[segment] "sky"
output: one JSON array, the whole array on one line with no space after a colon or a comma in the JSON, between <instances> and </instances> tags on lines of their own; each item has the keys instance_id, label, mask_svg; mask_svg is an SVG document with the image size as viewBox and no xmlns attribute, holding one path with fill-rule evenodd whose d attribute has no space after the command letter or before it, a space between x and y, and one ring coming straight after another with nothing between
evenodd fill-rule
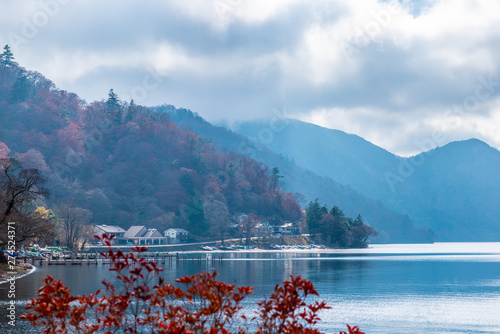
<instances>
[{"instance_id":1,"label":"sky","mask_svg":"<svg viewBox=\"0 0 500 334\"><path fill-rule=\"evenodd\" d=\"M0 45L9 44L18 63L28 69L40 72L53 81L58 88L75 92L88 102L105 99L111 87L124 102L133 99L138 104L152 106L166 103L192 110L211 122L237 127L238 122L259 118L290 117L356 134L398 155L409 156L457 140L478 138L500 149L500 0L375 1L297 0L170 0L166 1L98 0L0 0Z\"/></svg>"}]
</instances>

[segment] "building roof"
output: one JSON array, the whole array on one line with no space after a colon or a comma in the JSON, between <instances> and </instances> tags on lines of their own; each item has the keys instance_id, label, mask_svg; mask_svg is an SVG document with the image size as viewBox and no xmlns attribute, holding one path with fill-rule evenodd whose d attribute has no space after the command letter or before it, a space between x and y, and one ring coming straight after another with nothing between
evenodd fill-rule
<instances>
[{"instance_id":1,"label":"building roof","mask_svg":"<svg viewBox=\"0 0 500 334\"><path fill-rule=\"evenodd\" d=\"M125 232L124 237L127 238L132 238L141 237L148 231L146 227L144 226L132 226Z\"/></svg>"},{"instance_id":2,"label":"building roof","mask_svg":"<svg viewBox=\"0 0 500 334\"><path fill-rule=\"evenodd\" d=\"M181 228L170 228L163 232L166 233L170 231L173 231L177 233L190 233L186 230Z\"/></svg>"},{"instance_id":3,"label":"building roof","mask_svg":"<svg viewBox=\"0 0 500 334\"><path fill-rule=\"evenodd\" d=\"M163 237L163 235L155 229L148 229L148 231L141 237L146 238L156 238Z\"/></svg>"},{"instance_id":4,"label":"building roof","mask_svg":"<svg viewBox=\"0 0 500 334\"><path fill-rule=\"evenodd\" d=\"M102 230L105 233L111 233L116 234L121 233L125 233L126 231L122 228L118 226L108 225L110 226L103 224L105 225L96 225L95 228L96 229Z\"/></svg>"}]
</instances>

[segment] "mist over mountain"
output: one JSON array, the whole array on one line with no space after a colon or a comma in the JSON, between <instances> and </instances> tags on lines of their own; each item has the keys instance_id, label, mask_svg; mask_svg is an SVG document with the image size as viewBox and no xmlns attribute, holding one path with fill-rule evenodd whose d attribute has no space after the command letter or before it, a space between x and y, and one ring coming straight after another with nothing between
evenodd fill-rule
<instances>
[{"instance_id":1,"label":"mist over mountain","mask_svg":"<svg viewBox=\"0 0 500 334\"><path fill-rule=\"evenodd\" d=\"M237 128L237 132L296 162L300 166L352 188L367 196L380 201L389 208L401 214L407 214L419 227L432 227L440 240L453 241L491 241L500 239L500 176L498 172L500 165L500 152L480 140L474 139L452 143L409 158L399 157L357 136L307 123L296 120L287 119L280 122L285 125L272 133L272 140L261 140L259 133L269 121L243 122Z\"/></svg>"},{"instance_id":2,"label":"mist over mountain","mask_svg":"<svg viewBox=\"0 0 500 334\"><path fill-rule=\"evenodd\" d=\"M417 230L413 229L413 223L407 216L390 210L379 201L370 198L353 189L353 187L336 182L326 176L322 176L300 166L283 154L275 153L260 143L249 139L223 127L212 125L201 117L187 109L178 109L170 105L163 105L152 109L167 113L176 124L189 130L211 141L221 149L247 155L272 167L278 166L286 184L286 190L302 194L307 202L318 198L321 203L325 203L330 206L336 205L342 208L348 216L362 215L367 222L379 230L380 235L372 240L376 242L427 242L433 239L433 233L426 229ZM267 134L272 127L269 122L254 130L257 135L263 128Z\"/></svg>"}]
</instances>

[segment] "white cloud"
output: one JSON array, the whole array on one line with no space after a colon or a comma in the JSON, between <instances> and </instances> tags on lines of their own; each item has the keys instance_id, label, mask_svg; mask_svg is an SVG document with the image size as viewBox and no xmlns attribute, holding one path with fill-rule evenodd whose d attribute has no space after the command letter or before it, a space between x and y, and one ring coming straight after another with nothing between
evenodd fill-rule
<instances>
[{"instance_id":1,"label":"white cloud","mask_svg":"<svg viewBox=\"0 0 500 334\"><path fill-rule=\"evenodd\" d=\"M170 103L192 109L208 119L236 119L265 116L278 106L293 109L299 118L358 134L392 151L407 155L419 149L414 141L427 136L437 129L448 132L450 140L467 136L480 137L500 147L497 131L500 87L495 87L486 100L468 110L467 127L445 128L442 121L453 104L462 104L475 90L478 78L498 73L500 69L500 2L496 0L438 0L425 2L405 0L401 2L369 0L362 1L250 0L177 0L148 2L88 0L84 2L68 1L30 40L13 49L17 60L25 67L42 72L63 89L72 89L88 100L101 99L110 86L129 94L152 67L164 77L157 89L149 92L142 104ZM8 33L21 34L24 24L41 8L39 1L0 1L0 42L8 43ZM59 0L43 0L48 4Z\"/></svg>"}]
</instances>

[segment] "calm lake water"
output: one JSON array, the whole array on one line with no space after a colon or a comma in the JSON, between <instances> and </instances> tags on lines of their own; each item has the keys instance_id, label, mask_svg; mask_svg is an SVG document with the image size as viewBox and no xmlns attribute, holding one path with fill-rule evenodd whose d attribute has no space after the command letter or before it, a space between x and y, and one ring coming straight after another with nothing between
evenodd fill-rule
<instances>
[{"instance_id":1,"label":"calm lake water","mask_svg":"<svg viewBox=\"0 0 500 334\"><path fill-rule=\"evenodd\" d=\"M276 284L293 275L299 274L313 282L321 296L333 308L321 314L322 322L320 326L323 331L331 333L346 329L344 323L355 324L368 333L500 333L500 243L436 243L432 244L393 245L374 245L364 250L335 250L316 253L283 253L273 252L251 253L224 253L222 262L190 261L168 264L163 276L168 280L203 270L207 271L217 270L221 280L239 285L252 285L256 292L244 301L251 307L270 294ZM21 314L28 300L36 296L41 280L48 274L61 279L77 294L89 294L101 287L100 281L104 278L113 281L113 275L107 270L109 266L96 265L70 266L45 266L16 282L16 298L17 316ZM7 324L8 285L2 284L0 288L0 333L39 333L24 322L17 320L15 329Z\"/></svg>"}]
</instances>

